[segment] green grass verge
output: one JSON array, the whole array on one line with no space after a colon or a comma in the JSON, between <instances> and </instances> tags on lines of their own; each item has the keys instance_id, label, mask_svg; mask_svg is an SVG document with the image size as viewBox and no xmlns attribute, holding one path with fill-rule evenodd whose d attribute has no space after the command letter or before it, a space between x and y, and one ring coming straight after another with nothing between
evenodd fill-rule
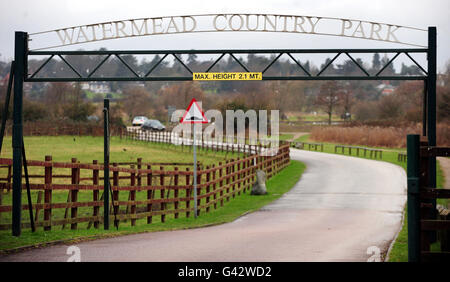
<instances>
[{"instance_id":1,"label":"green grass verge","mask_svg":"<svg viewBox=\"0 0 450 282\"><path fill-rule=\"evenodd\" d=\"M308 142L309 140L310 134L306 134L302 136L301 136L298 138L293 141L304 142Z\"/></svg>"},{"instance_id":2,"label":"green grass verge","mask_svg":"<svg viewBox=\"0 0 450 282\"><path fill-rule=\"evenodd\" d=\"M303 114L300 116L300 120L303 121L317 121L319 122L324 121L327 122L329 117L328 114L316 114L318 115L310 114ZM332 121L340 121L342 120L339 115L332 114ZM298 121L298 118L297 119Z\"/></svg>"},{"instance_id":3,"label":"green grass verge","mask_svg":"<svg viewBox=\"0 0 450 282\"><path fill-rule=\"evenodd\" d=\"M26 136L24 138L27 160L44 160L45 155L51 155L54 162L70 162L72 157L76 157L81 163L92 163L92 159L103 163L103 137L79 136ZM111 162L135 162L139 157L143 158L143 162L193 162L192 146L183 147L170 144L154 143L121 139L118 137L112 137L110 143L110 158ZM198 148L198 160L206 165L216 163L227 158L235 158L239 155L222 152L213 152ZM7 145L11 143L11 137L9 136L4 138L4 145L1 156L3 158L12 158L12 147Z\"/></svg>"},{"instance_id":4,"label":"green grass verge","mask_svg":"<svg viewBox=\"0 0 450 282\"><path fill-rule=\"evenodd\" d=\"M407 262L408 260L407 244L408 244L407 240L408 236L406 212L406 205L405 208L405 215L404 222L402 228L397 237L395 242L389 255L389 262ZM387 148L373 147L363 146L369 148L381 149L385 149L388 151L383 151L383 156L382 160L400 166L406 170L406 162L399 162L397 158L398 156L398 152L405 152L405 148L395 148L397 149ZM438 161L437 163L437 177L436 179L438 188L442 188L445 181L443 172ZM334 153L334 146L339 144L328 143L324 143L324 153ZM305 135L295 140L302 142L316 142L310 139L310 135ZM446 206L448 203L448 199L438 199L437 203ZM439 245L435 244L432 246L432 250L439 250ZM352 156L357 158L356 150L352 150ZM341 154L339 149L337 154ZM363 156L359 156L359 157L364 158ZM345 152L349 152L346 149ZM368 159L370 157L365 157Z\"/></svg>"},{"instance_id":5,"label":"green grass verge","mask_svg":"<svg viewBox=\"0 0 450 282\"><path fill-rule=\"evenodd\" d=\"M242 215L246 213L255 211L277 199L290 190L300 178L305 168L303 163L296 161L292 161L289 165L278 174L267 181L267 186L268 194L261 196L251 196L249 192L244 193L229 201L224 203L224 207L212 208L209 213L201 212L201 216L196 219L192 217L186 218L183 213L179 219L174 219L173 215L167 215L165 223L160 222L159 217L153 217L154 222L151 224L147 224L145 219L137 220L134 227L130 226L130 222L120 224L119 230L112 228L106 231L102 229L92 229L68 230L69 228L62 230L60 226L53 227L52 231L45 232L41 229L34 233L29 230L24 230L19 238L12 236L10 231L0 231L0 252L5 252L5 250L26 246L38 246L57 241L74 242L85 240L103 238L138 233L182 229L199 227L230 222Z\"/></svg>"},{"instance_id":6,"label":"green grass verge","mask_svg":"<svg viewBox=\"0 0 450 282\"><path fill-rule=\"evenodd\" d=\"M279 140L281 141L290 140L295 136L292 134L281 134L280 136L279 134Z\"/></svg>"}]
</instances>

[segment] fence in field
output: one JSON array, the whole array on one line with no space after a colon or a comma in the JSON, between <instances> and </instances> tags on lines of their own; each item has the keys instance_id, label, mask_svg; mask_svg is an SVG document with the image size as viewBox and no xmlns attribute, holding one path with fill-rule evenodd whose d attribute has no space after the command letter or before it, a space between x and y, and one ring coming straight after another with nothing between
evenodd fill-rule
<instances>
[{"instance_id":1,"label":"fence in field","mask_svg":"<svg viewBox=\"0 0 450 282\"><path fill-rule=\"evenodd\" d=\"M269 152L270 148L268 145L270 143L270 139L261 139L263 140L256 139L242 138L226 136L222 138L215 138L209 137L197 138L196 143L196 147L209 151L251 154L262 154L265 152ZM121 138L125 138L132 140L142 141L156 143L170 143L181 146L182 150L187 149L191 149L193 144L193 140L192 136L183 136L179 134L167 131L154 131L142 130L138 128L132 128L134 129L129 129L121 135Z\"/></svg>"},{"instance_id":2,"label":"fence in field","mask_svg":"<svg viewBox=\"0 0 450 282\"><path fill-rule=\"evenodd\" d=\"M347 153L352 156L352 150L355 151L357 156L360 156L360 150L362 154L365 158L367 156L367 152L369 152L369 157L377 159L377 158L382 159L382 155L383 151L379 149L374 149L370 148L353 146L339 145L335 145L334 152L338 154L338 149L341 149L341 153L344 154L346 153L345 149L347 149Z\"/></svg>"},{"instance_id":3,"label":"fence in field","mask_svg":"<svg viewBox=\"0 0 450 282\"><path fill-rule=\"evenodd\" d=\"M138 219L146 219L147 224L158 221L165 222L168 217L178 218L183 216L190 217L195 212L199 215L222 206L231 199L249 190L256 181L256 170L263 169L270 178L289 164L289 144L281 144L275 155L267 156L255 153L207 166L199 165L197 175L198 210L194 211L193 198L193 178L192 163L146 163L139 159L133 163L111 163L110 168L110 176L112 196L110 221L117 224L129 221L133 227ZM72 229L98 227L103 221L103 165L94 159L93 164L79 163L75 157L70 163L53 162L51 156L46 156L44 161L27 161L30 174L30 188L32 193L34 214L36 227L42 227L47 231L56 226L68 227ZM2 178L0 180L0 230L11 229L11 172L12 160L0 158L0 169ZM28 213L23 211L23 228L30 228ZM28 205L23 205L22 210L28 210ZM26 203L25 192L22 202ZM22 188L24 192L26 188L24 183Z\"/></svg>"},{"instance_id":4,"label":"fence in field","mask_svg":"<svg viewBox=\"0 0 450 282\"><path fill-rule=\"evenodd\" d=\"M405 153L398 153L397 160L400 162L406 162L407 160L407 154Z\"/></svg>"},{"instance_id":5,"label":"fence in field","mask_svg":"<svg viewBox=\"0 0 450 282\"><path fill-rule=\"evenodd\" d=\"M323 151L323 144L321 143L317 143L299 142L291 142L291 146L295 147L293 148L304 149L308 148L308 150L314 149L317 152L320 147L320 151L324 152Z\"/></svg>"}]
</instances>

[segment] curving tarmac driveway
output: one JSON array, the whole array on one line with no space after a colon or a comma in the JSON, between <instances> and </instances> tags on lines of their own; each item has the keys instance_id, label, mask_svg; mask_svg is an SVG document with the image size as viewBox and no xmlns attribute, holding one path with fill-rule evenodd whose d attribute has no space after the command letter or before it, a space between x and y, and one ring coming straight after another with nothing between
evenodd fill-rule
<instances>
[{"instance_id":1,"label":"curving tarmac driveway","mask_svg":"<svg viewBox=\"0 0 450 282\"><path fill-rule=\"evenodd\" d=\"M301 179L292 190L278 200L258 211L242 217L230 223L211 227L187 230L158 232L91 241L77 244L81 251L81 261L288 261L367 261L369 257L377 254L376 247L384 255L401 227L402 214L406 199L406 176L404 170L397 166L384 162L292 149L291 158L306 163L307 167ZM0 261L65 261L70 257L66 254L67 246L59 245L0 257Z\"/></svg>"}]
</instances>

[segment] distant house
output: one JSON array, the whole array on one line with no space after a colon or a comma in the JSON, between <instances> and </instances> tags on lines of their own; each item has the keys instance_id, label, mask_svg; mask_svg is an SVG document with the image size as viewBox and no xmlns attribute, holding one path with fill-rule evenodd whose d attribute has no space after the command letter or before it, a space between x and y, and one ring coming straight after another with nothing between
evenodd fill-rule
<instances>
[{"instance_id":1,"label":"distant house","mask_svg":"<svg viewBox=\"0 0 450 282\"><path fill-rule=\"evenodd\" d=\"M103 94L111 92L111 88L109 87L108 83L104 82L92 81L94 82L86 82L81 84L81 89L83 90L90 91L94 93L98 93Z\"/></svg>"},{"instance_id":2,"label":"distant house","mask_svg":"<svg viewBox=\"0 0 450 282\"><path fill-rule=\"evenodd\" d=\"M388 81L385 81L377 86L376 87L377 89L381 94L383 96L389 95L393 93L395 89Z\"/></svg>"}]
</instances>

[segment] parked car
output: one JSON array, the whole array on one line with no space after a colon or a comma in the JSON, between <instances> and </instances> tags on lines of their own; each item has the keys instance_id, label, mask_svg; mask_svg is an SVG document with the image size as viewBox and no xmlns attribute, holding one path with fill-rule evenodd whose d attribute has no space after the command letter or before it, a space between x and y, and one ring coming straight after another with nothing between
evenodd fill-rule
<instances>
[{"instance_id":1,"label":"parked car","mask_svg":"<svg viewBox=\"0 0 450 282\"><path fill-rule=\"evenodd\" d=\"M142 128L143 130L156 131L164 131L165 129L165 127L160 121L156 120L148 120L143 124Z\"/></svg>"},{"instance_id":2,"label":"parked car","mask_svg":"<svg viewBox=\"0 0 450 282\"><path fill-rule=\"evenodd\" d=\"M142 126L147 120L148 122L148 118L144 116L135 116L132 122L133 127L134 126Z\"/></svg>"}]
</instances>

